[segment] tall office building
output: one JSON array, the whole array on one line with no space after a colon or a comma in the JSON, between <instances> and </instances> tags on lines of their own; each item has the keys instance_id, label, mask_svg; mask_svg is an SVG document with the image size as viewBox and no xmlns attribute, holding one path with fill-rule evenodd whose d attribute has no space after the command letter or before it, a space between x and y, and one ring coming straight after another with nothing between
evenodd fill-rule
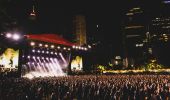
<instances>
[{"instance_id":1,"label":"tall office building","mask_svg":"<svg viewBox=\"0 0 170 100\"><path fill-rule=\"evenodd\" d=\"M123 38L124 54L124 58L126 62L124 62L124 66L126 67L130 66L133 67L134 65L138 65L143 63L144 58L144 52L145 50L143 42L146 36L146 32L147 28L145 15L143 11L140 7L136 7L129 10L126 14L123 23L124 21L123 32Z\"/></svg>"},{"instance_id":2,"label":"tall office building","mask_svg":"<svg viewBox=\"0 0 170 100\"><path fill-rule=\"evenodd\" d=\"M73 27L73 33L75 38L74 39L74 43L75 41L78 45L82 45L86 44L86 23L85 16L81 15L76 15L73 20L73 25L74 29Z\"/></svg>"}]
</instances>

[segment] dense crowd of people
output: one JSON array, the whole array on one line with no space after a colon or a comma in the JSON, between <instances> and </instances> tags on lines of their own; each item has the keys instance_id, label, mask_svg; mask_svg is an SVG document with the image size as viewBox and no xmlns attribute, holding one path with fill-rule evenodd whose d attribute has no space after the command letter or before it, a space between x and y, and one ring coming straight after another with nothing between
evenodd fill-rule
<instances>
[{"instance_id":1,"label":"dense crowd of people","mask_svg":"<svg viewBox=\"0 0 170 100\"><path fill-rule=\"evenodd\" d=\"M36 78L32 79L20 78L9 78L1 79L0 82L0 100L170 100L170 75L83 75L79 76L70 76L56 77Z\"/></svg>"}]
</instances>

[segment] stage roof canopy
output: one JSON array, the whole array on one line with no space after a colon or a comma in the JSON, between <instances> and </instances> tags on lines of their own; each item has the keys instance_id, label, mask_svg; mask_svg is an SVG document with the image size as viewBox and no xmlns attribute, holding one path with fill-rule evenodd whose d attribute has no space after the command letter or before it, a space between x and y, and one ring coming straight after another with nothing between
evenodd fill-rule
<instances>
[{"instance_id":1,"label":"stage roof canopy","mask_svg":"<svg viewBox=\"0 0 170 100\"><path fill-rule=\"evenodd\" d=\"M67 46L71 46L76 45L76 44L69 41L61 37L56 34L30 34L26 35L27 39L31 40L35 40L39 41L52 43L57 44L59 44Z\"/></svg>"}]
</instances>

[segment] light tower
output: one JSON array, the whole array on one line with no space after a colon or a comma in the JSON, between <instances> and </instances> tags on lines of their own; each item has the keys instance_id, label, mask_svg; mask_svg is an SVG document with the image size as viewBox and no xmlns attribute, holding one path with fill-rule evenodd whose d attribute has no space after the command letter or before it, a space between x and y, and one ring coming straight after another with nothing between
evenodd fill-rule
<instances>
[{"instance_id":1,"label":"light tower","mask_svg":"<svg viewBox=\"0 0 170 100\"><path fill-rule=\"evenodd\" d=\"M35 6L33 4L32 10L29 16L29 17L31 20L35 20L36 18Z\"/></svg>"}]
</instances>

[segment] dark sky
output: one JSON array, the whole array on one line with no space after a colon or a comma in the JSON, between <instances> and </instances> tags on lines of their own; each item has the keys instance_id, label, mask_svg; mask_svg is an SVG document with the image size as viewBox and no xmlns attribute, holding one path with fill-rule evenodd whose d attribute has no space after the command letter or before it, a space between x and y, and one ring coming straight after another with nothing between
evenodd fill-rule
<instances>
[{"instance_id":1,"label":"dark sky","mask_svg":"<svg viewBox=\"0 0 170 100\"><path fill-rule=\"evenodd\" d=\"M148 7L153 7L154 10L154 5L158 4L153 0L141 0L120 0L109 2L104 1L102 2L98 0L97 2L91 0L87 2L87 0L86 1L78 0L77 1L73 0L42 0L34 0L36 1L28 0L11 0L11 4L7 5L8 9L10 9L12 16L17 17L15 18L19 20L19 24L23 25L25 30L29 31L31 33L29 29L30 29L30 23L28 19L28 16L31 10L33 4L35 5L35 9L37 13L37 17L36 21L37 22L32 25L34 31L36 30L41 33L55 33L67 35L73 34L72 29L72 19L74 15L81 14L85 15L86 17L88 34L92 34L101 36L103 40L104 40L108 43L112 44L113 48L113 49L116 53L120 53L121 47L121 38L122 40L120 28L121 29L122 18L124 17L125 12L129 10L129 8L134 7L136 7L136 5L140 5L147 8ZM96 25L99 25L99 28L100 32L96 33Z\"/></svg>"}]
</instances>

